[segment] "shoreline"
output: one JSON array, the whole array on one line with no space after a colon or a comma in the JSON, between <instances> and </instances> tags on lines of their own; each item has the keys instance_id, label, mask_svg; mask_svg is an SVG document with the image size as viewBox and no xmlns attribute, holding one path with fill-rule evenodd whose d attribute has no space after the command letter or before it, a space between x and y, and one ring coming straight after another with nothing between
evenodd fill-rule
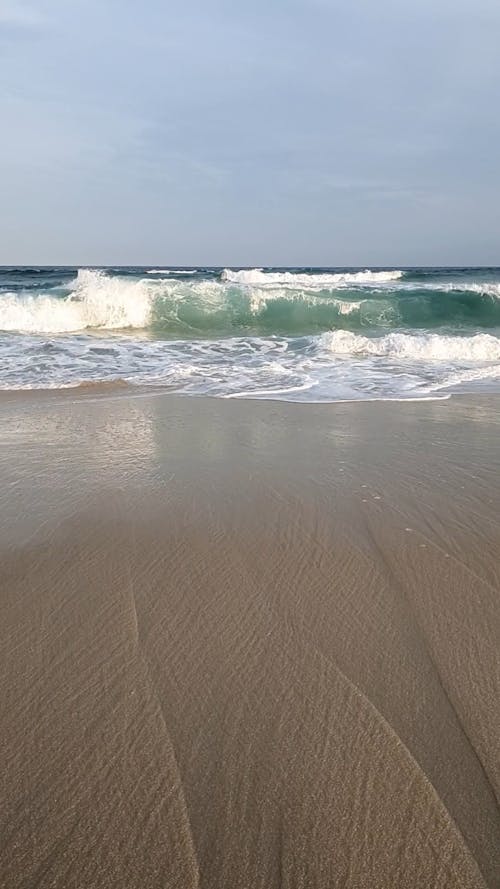
<instances>
[{"instance_id":1,"label":"shoreline","mask_svg":"<svg viewBox=\"0 0 500 889\"><path fill-rule=\"evenodd\" d=\"M0 881L12 888L34 883L41 887L280 887L500 887L499 675L500 415L496 396L455 395L438 401L297 403L123 391L104 394L67 389L0 393L0 456L1 598L4 621L1 701L4 714L3 849L0 853Z\"/></svg>"},{"instance_id":2,"label":"shoreline","mask_svg":"<svg viewBox=\"0 0 500 889\"><path fill-rule=\"evenodd\" d=\"M160 384L156 386L130 383L121 379L107 381L85 382L80 384L57 387L37 388L0 388L0 409L3 403L26 400L38 401L51 398L64 398L79 396L86 399L94 396L116 398L154 397L215 402L240 402L253 404L258 403L315 409L331 407L337 405L354 405L417 404L429 402L444 402L452 400L464 400L474 404L478 401L500 399L500 387L498 391L489 389L450 392L443 395L429 395L410 397L386 397L333 399L329 401L301 401L292 399L265 397L251 397L251 395L216 395L201 393L188 394Z\"/></svg>"}]
</instances>

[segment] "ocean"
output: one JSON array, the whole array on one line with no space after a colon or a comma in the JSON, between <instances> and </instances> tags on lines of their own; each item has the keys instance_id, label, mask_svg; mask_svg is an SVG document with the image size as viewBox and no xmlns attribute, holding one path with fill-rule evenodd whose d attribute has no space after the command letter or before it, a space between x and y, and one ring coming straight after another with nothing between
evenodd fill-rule
<instances>
[{"instance_id":1,"label":"ocean","mask_svg":"<svg viewBox=\"0 0 500 889\"><path fill-rule=\"evenodd\" d=\"M331 268L257 269L117 267L112 268L0 267L0 388L9 390L123 383L134 386L155 387L191 395L321 402L352 400L444 398L455 392L500 390L500 268Z\"/></svg>"}]
</instances>

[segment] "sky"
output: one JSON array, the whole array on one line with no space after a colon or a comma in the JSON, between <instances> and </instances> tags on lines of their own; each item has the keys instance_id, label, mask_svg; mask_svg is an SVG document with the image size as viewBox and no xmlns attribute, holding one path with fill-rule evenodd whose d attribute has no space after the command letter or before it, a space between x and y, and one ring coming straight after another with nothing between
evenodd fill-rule
<instances>
[{"instance_id":1,"label":"sky","mask_svg":"<svg viewBox=\"0 0 500 889\"><path fill-rule=\"evenodd\" d=\"M500 2L494 0L141 0L0 0L0 264L341 265L500 264Z\"/></svg>"}]
</instances>

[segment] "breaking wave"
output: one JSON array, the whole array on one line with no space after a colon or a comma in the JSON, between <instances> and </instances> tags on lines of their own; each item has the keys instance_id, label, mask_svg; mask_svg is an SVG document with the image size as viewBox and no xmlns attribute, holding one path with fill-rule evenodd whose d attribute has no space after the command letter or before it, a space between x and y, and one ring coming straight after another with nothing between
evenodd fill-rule
<instances>
[{"instance_id":1,"label":"breaking wave","mask_svg":"<svg viewBox=\"0 0 500 889\"><path fill-rule=\"evenodd\" d=\"M193 275L197 273L197 269L151 269L147 271L147 274L152 275L163 275L167 276L174 275L185 276L189 276Z\"/></svg>"},{"instance_id":2,"label":"breaking wave","mask_svg":"<svg viewBox=\"0 0 500 889\"><path fill-rule=\"evenodd\" d=\"M425 361L469 362L484 361L500 361L500 338L487 334L477 334L470 336L448 336L423 332L419 334L391 333L378 337L368 337L347 331L337 331L321 335L321 344L332 353L348 355L362 355L388 357L396 359L408 359Z\"/></svg>"},{"instance_id":3,"label":"breaking wave","mask_svg":"<svg viewBox=\"0 0 500 889\"><path fill-rule=\"evenodd\" d=\"M38 334L63 334L91 329L112 330L147 329L168 335L229 336L248 331L270 334L304 335L338 330L376 334L388 329L471 328L500 328L500 282L437 283L435 288L395 280L402 272L363 272L348 274L297 274L290 272L226 271L216 276L185 280L184 273L172 278L118 275L96 270L84 269L63 286L47 286L37 293L31 289L0 292L0 330Z\"/></svg>"},{"instance_id":4,"label":"breaking wave","mask_svg":"<svg viewBox=\"0 0 500 889\"><path fill-rule=\"evenodd\" d=\"M5 293L0 296L0 329L4 331L18 331L26 333L63 333L76 332L90 328L110 329L145 328L150 323L153 295L145 282L111 277L102 272L89 270L80 270L75 280L70 286L71 293L63 298L47 294L35 295L29 294Z\"/></svg>"},{"instance_id":5,"label":"breaking wave","mask_svg":"<svg viewBox=\"0 0 500 889\"><path fill-rule=\"evenodd\" d=\"M224 269L221 275L221 280L228 283L244 285L257 285L261 287L285 287L309 289L323 289L345 287L352 285L374 285L402 279L404 273L398 270L386 271L373 271L369 270L349 273L320 273L270 272L257 268L253 269L235 271L228 269Z\"/></svg>"},{"instance_id":6,"label":"breaking wave","mask_svg":"<svg viewBox=\"0 0 500 889\"><path fill-rule=\"evenodd\" d=\"M500 269L375 270L331 269L280 269L162 268L158 266L97 269L0 267L0 388L37 388L82 385L116 385L167 386L170 391L226 397L280 398L309 401L331 401L355 398L438 398L452 391L500 390Z\"/></svg>"}]
</instances>

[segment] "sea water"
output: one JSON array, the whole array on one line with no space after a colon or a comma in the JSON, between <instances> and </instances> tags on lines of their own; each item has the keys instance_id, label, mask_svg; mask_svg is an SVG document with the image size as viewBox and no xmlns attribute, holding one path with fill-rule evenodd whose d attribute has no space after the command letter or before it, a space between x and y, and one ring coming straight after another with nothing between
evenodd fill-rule
<instances>
[{"instance_id":1,"label":"sea water","mask_svg":"<svg viewBox=\"0 0 500 889\"><path fill-rule=\"evenodd\" d=\"M0 268L0 387L4 389L56 388L121 381L134 386L161 387L184 394L314 401L437 398L459 391L500 389L500 268L380 269L349 268L242 269L200 268L27 268L5 267Z\"/></svg>"}]
</instances>

